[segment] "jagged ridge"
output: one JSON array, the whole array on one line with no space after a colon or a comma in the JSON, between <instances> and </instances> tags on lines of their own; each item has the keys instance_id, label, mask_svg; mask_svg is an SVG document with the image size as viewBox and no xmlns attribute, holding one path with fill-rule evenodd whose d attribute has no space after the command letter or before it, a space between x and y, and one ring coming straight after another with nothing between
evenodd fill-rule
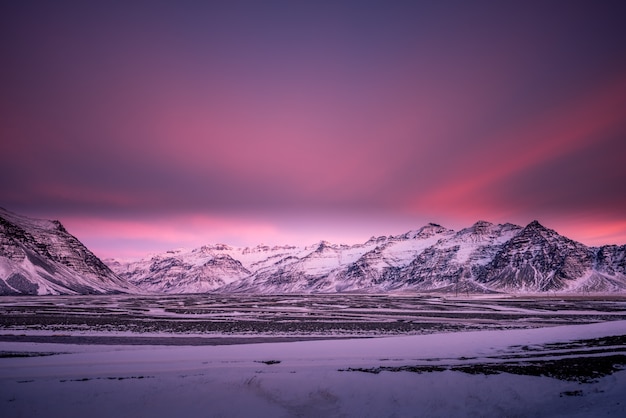
<instances>
[{"instance_id":1,"label":"jagged ridge","mask_svg":"<svg viewBox=\"0 0 626 418\"><path fill-rule=\"evenodd\" d=\"M212 291L227 292L285 293L300 292L381 292L396 291L489 293L494 292L540 292L555 291L578 292L613 292L626 290L626 246L607 246L592 248L566 238L534 221L525 227L509 224L496 225L482 220L457 232L433 223L401 235L373 237L364 243L355 245L336 245L324 241L309 247L285 246L271 247L235 248L222 244L202 247L193 251L179 250L132 262L108 261L118 274L146 290L157 292L186 293Z\"/></svg>"}]
</instances>

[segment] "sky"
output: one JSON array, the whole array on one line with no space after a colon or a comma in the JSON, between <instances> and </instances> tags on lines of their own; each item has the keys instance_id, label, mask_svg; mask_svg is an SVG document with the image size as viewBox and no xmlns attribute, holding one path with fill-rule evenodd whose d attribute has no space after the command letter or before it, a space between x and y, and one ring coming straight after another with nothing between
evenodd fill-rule
<instances>
[{"instance_id":1,"label":"sky","mask_svg":"<svg viewBox=\"0 0 626 418\"><path fill-rule=\"evenodd\" d=\"M150 252L215 243L243 246L260 244L311 244L323 239L337 243L361 243L374 235L400 234L433 222L456 230L480 220L523 225L535 220L587 245L626 244L626 7L624 1L177 1L43 2L25 1L0 3L0 206L23 215L61 220L68 230L101 257L138 257Z\"/></svg>"}]
</instances>

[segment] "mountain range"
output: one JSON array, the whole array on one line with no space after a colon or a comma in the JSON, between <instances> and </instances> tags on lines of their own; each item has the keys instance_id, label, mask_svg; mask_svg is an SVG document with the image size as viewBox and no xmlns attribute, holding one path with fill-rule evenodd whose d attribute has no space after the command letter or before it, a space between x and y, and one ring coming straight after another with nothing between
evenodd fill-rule
<instances>
[{"instance_id":1,"label":"mountain range","mask_svg":"<svg viewBox=\"0 0 626 418\"><path fill-rule=\"evenodd\" d=\"M177 249L131 261L115 259L101 261L87 249L57 221L34 220L0 209L0 294L151 293L247 292L252 293L373 292L524 293L547 292L626 292L626 244L589 247L565 237L535 221L523 227L511 224L496 224L480 221L467 228L455 231L433 223L403 234L375 237L356 245L332 244L325 241L309 246L260 246L240 248L222 244L208 245L189 250Z\"/></svg>"}]
</instances>

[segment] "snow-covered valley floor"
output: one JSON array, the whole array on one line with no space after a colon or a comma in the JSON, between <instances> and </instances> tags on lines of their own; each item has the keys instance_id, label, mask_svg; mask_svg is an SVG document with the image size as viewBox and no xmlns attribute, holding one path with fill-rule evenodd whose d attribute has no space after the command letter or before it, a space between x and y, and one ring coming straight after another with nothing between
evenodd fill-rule
<instances>
[{"instance_id":1,"label":"snow-covered valley floor","mask_svg":"<svg viewBox=\"0 0 626 418\"><path fill-rule=\"evenodd\" d=\"M364 326L366 338L313 341L277 342L272 338L289 336L304 339L324 334L318 330L310 334L284 329L254 336L244 333L237 338L264 337L263 343L211 345L211 339L222 338L235 343L234 334L211 333L209 339L195 328L179 333L152 328L147 343L191 337L199 340L189 345L143 345L132 340L137 334L124 327L79 327L71 318L61 335L62 303L77 303L78 299L1 299L0 340L0 416L5 417L264 417L319 416L395 417L519 417L626 416L626 324L623 300L528 298L523 300L489 299L445 300L441 297L424 300L367 296L362 303L368 319L382 322L380 316L416 322L439 318L442 322L451 321L456 326L420 333L413 329L376 334L378 328ZM325 299L328 314L353 309L359 296L350 296L354 299ZM494 316L481 316L485 309L513 316L496 328ZM299 297L306 302L285 304L306 312L306 305L319 304L323 299ZM120 338L106 344L73 338L81 337ZM47 325L36 327L24 318L29 311ZM127 304L104 299L100 303L111 309ZM266 306L281 306L260 300L255 309L267 310ZM40 308L47 307L56 313L47 318ZM242 302L239 316L250 315ZM481 329L458 327L464 321ZM334 332L324 338L350 335ZM367 307L370 302L378 303L380 308Z\"/></svg>"}]
</instances>

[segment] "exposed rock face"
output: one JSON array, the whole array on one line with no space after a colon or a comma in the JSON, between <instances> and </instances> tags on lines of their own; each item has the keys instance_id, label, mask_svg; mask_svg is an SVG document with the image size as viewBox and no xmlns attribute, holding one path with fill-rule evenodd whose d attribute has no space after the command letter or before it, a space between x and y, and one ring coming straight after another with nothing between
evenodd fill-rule
<instances>
[{"instance_id":1,"label":"exposed rock face","mask_svg":"<svg viewBox=\"0 0 626 418\"><path fill-rule=\"evenodd\" d=\"M596 249L595 259L596 263L595 268L600 272L612 275L619 274L626 275L626 245L621 246L613 245L607 245Z\"/></svg>"},{"instance_id":2,"label":"exposed rock face","mask_svg":"<svg viewBox=\"0 0 626 418\"><path fill-rule=\"evenodd\" d=\"M71 294L87 294L137 292L137 288L131 287L73 236L67 232L60 222L27 218L10 212L0 208L0 295Z\"/></svg>"},{"instance_id":3,"label":"exposed rock face","mask_svg":"<svg viewBox=\"0 0 626 418\"><path fill-rule=\"evenodd\" d=\"M506 291L553 291L567 288L576 280L583 277L586 273L592 269L594 262L594 251L586 246L559 235L555 231L545 228L536 221L533 221L510 240L504 244L500 250L479 276L478 280L495 289Z\"/></svg>"},{"instance_id":4,"label":"exposed rock face","mask_svg":"<svg viewBox=\"0 0 626 418\"><path fill-rule=\"evenodd\" d=\"M564 237L534 221L525 227L509 224L496 225L482 220L469 227L456 232L434 224L401 235L373 237L364 243L355 245L336 245L324 241L309 247L284 246L280 247L261 246L241 249L220 244L190 251L179 250L131 263L110 263L116 272L144 289L153 291L178 293L204 291L276 293L309 292L381 292L407 290L425 292L538 292L557 291L578 292L626 290L626 246L609 246L590 248Z\"/></svg>"}]
</instances>

